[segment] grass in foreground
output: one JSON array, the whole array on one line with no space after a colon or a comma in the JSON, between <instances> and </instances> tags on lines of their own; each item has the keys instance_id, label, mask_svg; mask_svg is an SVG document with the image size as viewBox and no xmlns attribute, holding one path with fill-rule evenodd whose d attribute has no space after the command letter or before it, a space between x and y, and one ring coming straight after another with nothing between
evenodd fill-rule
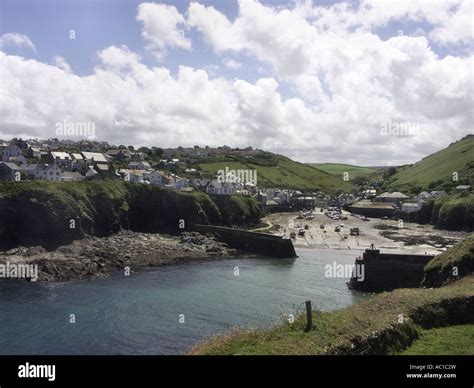
<instances>
[{"instance_id":1,"label":"grass in foreground","mask_svg":"<svg viewBox=\"0 0 474 388\"><path fill-rule=\"evenodd\" d=\"M416 338L419 328L413 321L418 319L417 310L424 309L424 318L428 317L429 322L438 322L438 318L442 321L444 308L440 307L440 303L457 303L460 298L474 298L474 276L470 276L448 286L436 289L401 289L380 294L361 303L344 309L328 312L315 312L313 319L316 328L308 333L304 333L305 317L301 316L292 324L282 324L266 330L245 330L237 329L227 334L214 337L197 345L191 350L191 354L226 355L234 355L345 354L362 354L367 346L372 348L364 353L375 354L384 354L402 351ZM398 323L401 316L405 323ZM375 345L378 336L381 343Z\"/></svg>"},{"instance_id":2,"label":"grass in foreground","mask_svg":"<svg viewBox=\"0 0 474 388\"><path fill-rule=\"evenodd\" d=\"M437 328L429 330L420 330L420 338L414 341L414 343L407 349L399 353L401 355L474 355L474 324L470 324L466 325L460 325L447 327Z\"/></svg>"}]
</instances>

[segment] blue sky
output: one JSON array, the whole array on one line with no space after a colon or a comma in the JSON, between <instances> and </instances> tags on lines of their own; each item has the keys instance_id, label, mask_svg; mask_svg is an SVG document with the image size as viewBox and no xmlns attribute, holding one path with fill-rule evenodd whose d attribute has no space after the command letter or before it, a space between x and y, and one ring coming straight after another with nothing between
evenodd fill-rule
<instances>
[{"instance_id":1,"label":"blue sky","mask_svg":"<svg viewBox=\"0 0 474 388\"><path fill-rule=\"evenodd\" d=\"M168 146L199 142L243 146L249 145L279 151L300 160L321 161L344 158L348 163L385 164L377 159L391 157L387 164L412 162L472 131L472 112L467 109L472 91L472 24L466 15L470 2L460 0L428 3L416 0L381 4L372 0L353 1L346 5L339 1L249 1L240 5L237 0L199 0L196 5L187 0L159 1L153 6L167 14L173 7L183 22L172 28L182 29L192 48L183 49L156 33L164 19L150 20L148 26L136 19L141 0L0 0L0 37L4 42L0 49L6 55L5 76L23 80L22 90L7 90L6 116L0 124L0 137L15 131L25 136L47 133L57 120L95 118L100 129L98 137L110 141L128 139L139 146L148 136L160 142L165 133ZM393 121L420 124L421 137L415 139L379 137L380 126ZM73 90L79 85L104 106L104 114L84 105L84 100ZM143 76L166 83L164 90L157 84L156 95L146 86L127 90L130 77L139 85ZM69 108L55 100L41 101L43 95L53 92L53 85L62 94L66 89L72 97ZM58 55L72 68L59 75L54 71ZM13 43L4 37L10 33L29 39L35 49L24 43ZM355 150L375 143L378 151L371 155L362 155ZM164 82L161 75L149 73L153 67L169 71L172 77ZM144 33L166 43L158 50L144 37ZM26 84L41 72L49 89L35 83ZM103 94L108 87L118 100L105 101ZM117 67L117 61L127 61L133 72ZM121 106L129 98L142 107L131 112L131 103ZM143 107L155 117L146 121L141 114ZM160 95L177 96L158 104ZM189 86L190 93L179 98L179 91ZM196 112L189 116L190 106L197 100ZM194 73L180 72L180 65L190 68ZM138 62L130 59L130 52L138 54ZM203 81L198 70L206 72L208 79ZM112 80L96 73L101 68ZM214 103L227 102L219 108L210 106ZM70 30L75 30L75 39L70 39ZM164 3L172 7L164 10Z\"/></svg>"},{"instance_id":2,"label":"blue sky","mask_svg":"<svg viewBox=\"0 0 474 388\"><path fill-rule=\"evenodd\" d=\"M140 23L136 20L137 6L144 1L135 0L0 0L2 14L0 32L17 32L27 35L33 42L37 49L37 54L21 48L8 48L9 52L24 55L48 63L54 56L59 55L66 59L76 74L84 75L91 74L93 68L97 63L96 53L105 47L112 45L125 45L142 56L143 62L151 66L156 65L156 59L144 49ZM165 62L174 71L181 63L200 68L220 62L211 48L203 43L199 35L194 30L185 32L193 39L194 50L190 52L177 49L170 49ZM412 33L418 28L427 28L426 23L415 23L409 20L395 20L385 26L374 30L383 39L387 39L398 34L401 29L406 34ZM212 6L225 14L229 20L234 20L238 14L238 3L232 0L204 0L200 3ZM189 5L190 0L165 0L158 3L173 5L184 15ZM253 81L259 77L245 70L225 74L229 76L241 76ZM433 50L440 56L446 55L450 50L431 42ZM289 3L283 0L271 0L262 3L281 6ZM337 1L315 1L315 4L325 6L337 3ZM69 30L75 30L76 40L69 39ZM244 55L240 60L253 62Z\"/></svg>"},{"instance_id":3,"label":"blue sky","mask_svg":"<svg viewBox=\"0 0 474 388\"><path fill-rule=\"evenodd\" d=\"M90 74L97 63L96 52L110 45L125 45L143 57L143 62L149 65L156 65L156 61L144 48L140 25L136 18L138 5L144 1L137 0L0 0L2 17L0 28L0 33L17 32L27 35L37 47L37 54L16 48L10 48L8 52L26 55L44 62L50 62L54 56L59 55L65 58L77 74L84 75ZM186 63L200 68L216 62L211 49L195 38L195 48L192 53L172 49L166 59L166 65L175 70L181 64ZM231 18L235 18L238 12L238 6L236 2L228 0L210 0L205 3L219 9ZM159 3L174 5L181 13L185 13L190 2L189 0L167 0ZM69 30L75 30L76 36L75 40L69 39Z\"/></svg>"}]
</instances>

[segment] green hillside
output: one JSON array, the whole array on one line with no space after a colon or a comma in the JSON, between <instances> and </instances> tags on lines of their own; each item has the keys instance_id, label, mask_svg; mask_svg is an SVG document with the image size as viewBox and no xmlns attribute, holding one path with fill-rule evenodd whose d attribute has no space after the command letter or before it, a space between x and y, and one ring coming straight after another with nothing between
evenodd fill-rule
<instances>
[{"instance_id":1,"label":"green hillside","mask_svg":"<svg viewBox=\"0 0 474 388\"><path fill-rule=\"evenodd\" d=\"M346 171L348 174L349 181L352 181L356 179L361 177L368 178L375 175L379 173L383 170L382 168L364 167L352 165L345 164L331 163L309 163L308 165L312 166L333 176L342 180Z\"/></svg>"},{"instance_id":2,"label":"green hillside","mask_svg":"<svg viewBox=\"0 0 474 388\"><path fill-rule=\"evenodd\" d=\"M218 170L227 168L232 169L257 169L257 182L260 187L271 187L288 188L300 190L322 190L329 193L335 193L341 191L352 191L353 185L340 179L334 177L328 173L320 170L312 166L296 162L286 157L266 152L246 158L227 158L217 161L213 159L197 165L200 170L208 177L215 177Z\"/></svg>"},{"instance_id":3,"label":"green hillside","mask_svg":"<svg viewBox=\"0 0 474 388\"><path fill-rule=\"evenodd\" d=\"M469 135L464 138L450 145L446 148L438 152L428 156L416 163L402 168L385 182L384 187L389 190L395 190L413 192L417 192L421 190L438 190L442 189L448 191L460 184L474 184L474 135ZM458 175L458 181L453 181L453 175L456 171Z\"/></svg>"},{"instance_id":4,"label":"green hillside","mask_svg":"<svg viewBox=\"0 0 474 388\"><path fill-rule=\"evenodd\" d=\"M140 232L153 233L161 232L174 234L182 231L179 227L179 220L185 220L185 225L198 224L209 224L226 226L249 227L258 225L263 214L256 199L237 195L214 199L205 193L197 192L186 193L175 190L168 190L156 186L133 184L118 180L67 182L30 181L18 182L0 182L0 249L18 246L42 245L53 248L66 244L85 235L108 236L124 229ZM76 222L74 228L69 227L72 219Z\"/></svg>"}]
</instances>

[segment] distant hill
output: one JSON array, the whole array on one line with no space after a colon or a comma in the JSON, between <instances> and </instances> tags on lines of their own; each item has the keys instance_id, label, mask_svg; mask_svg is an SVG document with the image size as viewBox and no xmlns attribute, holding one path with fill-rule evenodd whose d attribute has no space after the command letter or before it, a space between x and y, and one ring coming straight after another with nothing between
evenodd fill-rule
<instances>
[{"instance_id":1,"label":"distant hill","mask_svg":"<svg viewBox=\"0 0 474 388\"><path fill-rule=\"evenodd\" d=\"M398 168L396 173L384 182L384 188L395 190L417 192L421 190L450 190L460 184L474 184L474 135L468 135L462 139L435 153L424 158L415 164ZM453 181L453 173L457 173L458 177L458 181Z\"/></svg>"},{"instance_id":2,"label":"distant hill","mask_svg":"<svg viewBox=\"0 0 474 388\"><path fill-rule=\"evenodd\" d=\"M211 159L204 162L200 162L196 165L207 177L215 177L218 170L227 168L232 169L257 169L257 175L258 185L262 187L270 187L289 188L303 191L306 190L322 190L329 193L335 193L341 191L350 191L354 188L352 184L337 178L326 172L312 166L294 161L284 156L275 154L268 152L262 152L258 154L246 157L226 157L221 160Z\"/></svg>"},{"instance_id":3,"label":"distant hill","mask_svg":"<svg viewBox=\"0 0 474 388\"><path fill-rule=\"evenodd\" d=\"M343 179L344 173L348 173L349 182L361 177L370 178L375 176L383 171L383 168L377 167L365 167L346 164L330 163L309 163L308 165L312 166L328 173L336 178Z\"/></svg>"}]
</instances>

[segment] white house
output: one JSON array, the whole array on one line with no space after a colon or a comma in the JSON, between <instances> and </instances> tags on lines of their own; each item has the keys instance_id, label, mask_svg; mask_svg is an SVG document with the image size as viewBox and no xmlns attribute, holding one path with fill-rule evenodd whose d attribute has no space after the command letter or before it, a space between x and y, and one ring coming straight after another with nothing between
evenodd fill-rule
<instances>
[{"instance_id":1,"label":"white house","mask_svg":"<svg viewBox=\"0 0 474 388\"><path fill-rule=\"evenodd\" d=\"M128 177L129 182L132 183L139 183L137 184L149 183L149 182L145 180L145 177L143 173L139 172L132 172Z\"/></svg>"},{"instance_id":2,"label":"white house","mask_svg":"<svg viewBox=\"0 0 474 388\"><path fill-rule=\"evenodd\" d=\"M286 190L282 190L284 191L280 191L277 195L279 199L280 197L280 201L282 205L288 205L291 203L291 199L292 197L290 192Z\"/></svg>"},{"instance_id":3,"label":"white house","mask_svg":"<svg viewBox=\"0 0 474 388\"><path fill-rule=\"evenodd\" d=\"M4 150L2 156L2 160L5 161L12 161L17 160L23 162L22 157L24 160L24 157L22 153L22 151L16 144L12 143L10 143Z\"/></svg>"},{"instance_id":4,"label":"white house","mask_svg":"<svg viewBox=\"0 0 474 388\"><path fill-rule=\"evenodd\" d=\"M232 183L224 182L219 182L216 180L212 180L214 181L209 182L207 186L206 187L206 193L208 194L223 195L232 195L236 193L236 191L235 187Z\"/></svg>"},{"instance_id":5,"label":"white house","mask_svg":"<svg viewBox=\"0 0 474 388\"><path fill-rule=\"evenodd\" d=\"M59 167L62 167L68 170L70 170L72 166L72 158L68 153L64 152L61 152L54 151L50 152L49 160L50 162L55 164Z\"/></svg>"},{"instance_id":6,"label":"white house","mask_svg":"<svg viewBox=\"0 0 474 388\"><path fill-rule=\"evenodd\" d=\"M99 173L95 170L93 166L90 166L85 175L85 177L90 179L93 178L97 177Z\"/></svg>"},{"instance_id":7,"label":"white house","mask_svg":"<svg viewBox=\"0 0 474 388\"><path fill-rule=\"evenodd\" d=\"M175 177L169 185L174 188L180 190L188 186L188 183L186 179L178 177Z\"/></svg>"},{"instance_id":8,"label":"white house","mask_svg":"<svg viewBox=\"0 0 474 388\"><path fill-rule=\"evenodd\" d=\"M72 171L81 171L83 168L85 162L84 158L81 154L77 153L73 153L71 154L72 160Z\"/></svg>"},{"instance_id":9,"label":"white house","mask_svg":"<svg viewBox=\"0 0 474 388\"><path fill-rule=\"evenodd\" d=\"M149 176L149 182L154 185L165 185L170 183L171 179L169 176L160 171L153 171Z\"/></svg>"},{"instance_id":10,"label":"white house","mask_svg":"<svg viewBox=\"0 0 474 388\"><path fill-rule=\"evenodd\" d=\"M138 170L149 170L151 169L151 165L147 162L143 161L138 161L140 162L130 162L128 166L129 169Z\"/></svg>"},{"instance_id":11,"label":"white house","mask_svg":"<svg viewBox=\"0 0 474 388\"><path fill-rule=\"evenodd\" d=\"M42 153L40 149L36 147L32 146L30 146L27 151L28 156L32 157L33 158L37 158L37 159L41 158Z\"/></svg>"},{"instance_id":12,"label":"white house","mask_svg":"<svg viewBox=\"0 0 474 388\"><path fill-rule=\"evenodd\" d=\"M42 165L37 167L37 168L33 173L34 178L38 180L57 181L61 181L62 174L63 172L61 168L54 164L48 164L50 165L45 164L47 165Z\"/></svg>"},{"instance_id":13,"label":"white house","mask_svg":"<svg viewBox=\"0 0 474 388\"><path fill-rule=\"evenodd\" d=\"M21 181L21 176L22 170L19 166L12 162L0 162L0 180L4 180L13 181L20 179Z\"/></svg>"},{"instance_id":14,"label":"white house","mask_svg":"<svg viewBox=\"0 0 474 388\"><path fill-rule=\"evenodd\" d=\"M109 161L104 154L100 153L92 152L82 152L82 154L84 158L85 161L89 162L102 163L106 163L106 165Z\"/></svg>"},{"instance_id":15,"label":"white house","mask_svg":"<svg viewBox=\"0 0 474 388\"><path fill-rule=\"evenodd\" d=\"M409 213L417 211L421 208L419 202L404 202L401 208L402 212L407 213Z\"/></svg>"},{"instance_id":16,"label":"white house","mask_svg":"<svg viewBox=\"0 0 474 388\"><path fill-rule=\"evenodd\" d=\"M400 202L408 200L410 197L400 192L392 192L394 193L385 192L375 197L374 201L377 202L388 202L396 204L400 203Z\"/></svg>"}]
</instances>

